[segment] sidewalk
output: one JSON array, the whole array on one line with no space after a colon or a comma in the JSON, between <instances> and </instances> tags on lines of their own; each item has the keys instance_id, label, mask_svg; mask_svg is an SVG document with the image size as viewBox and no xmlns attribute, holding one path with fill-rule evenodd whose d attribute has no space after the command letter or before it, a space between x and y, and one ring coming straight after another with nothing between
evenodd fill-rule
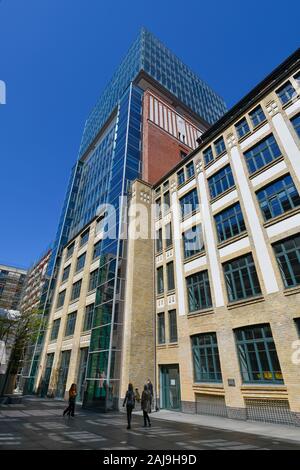
<instances>
[{"instance_id":1,"label":"sidewalk","mask_svg":"<svg viewBox=\"0 0 300 470\"><path fill-rule=\"evenodd\" d=\"M159 419L163 420L189 424L204 427L231 431L252 434L281 440L284 439L299 443L299 449L300 447L300 427L276 424L259 422L237 420L226 418L206 415L190 414L166 410L159 410L161 411L151 413L151 419ZM143 412L134 412L134 414L140 415Z\"/></svg>"}]
</instances>

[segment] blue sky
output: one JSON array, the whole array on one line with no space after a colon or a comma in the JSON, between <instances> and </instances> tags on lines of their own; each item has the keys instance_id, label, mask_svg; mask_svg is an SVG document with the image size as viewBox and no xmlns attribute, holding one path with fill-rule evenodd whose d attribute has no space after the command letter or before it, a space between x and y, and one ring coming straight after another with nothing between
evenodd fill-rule
<instances>
[{"instance_id":1,"label":"blue sky","mask_svg":"<svg viewBox=\"0 0 300 470\"><path fill-rule=\"evenodd\" d=\"M234 0L204 2L200 0L138 0L117 0L113 1L91 0L0 0L0 79L5 81L7 88L7 105L0 105L0 197L1 203L0 262L27 267L38 257L54 238L61 208L71 168L77 156L85 118L142 25L148 28L221 95L230 107L299 46L300 1L290 0L287 5L269 0L245 2Z\"/></svg>"}]
</instances>

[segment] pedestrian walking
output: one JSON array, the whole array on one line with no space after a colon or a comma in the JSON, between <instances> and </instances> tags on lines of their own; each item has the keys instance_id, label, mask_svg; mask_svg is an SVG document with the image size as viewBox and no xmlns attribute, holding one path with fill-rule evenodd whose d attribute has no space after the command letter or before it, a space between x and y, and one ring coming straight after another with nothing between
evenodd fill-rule
<instances>
[{"instance_id":1,"label":"pedestrian walking","mask_svg":"<svg viewBox=\"0 0 300 470\"><path fill-rule=\"evenodd\" d=\"M147 422L150 428L151 425L150 418L149 419L149 414L151 411L151 396L148 385L146 383L144 386L144 389L142 393L141 402L141 409L143 410L144 426L145 427L147 427Z\"/></svg>"},{"instance_id":2,"label":"pedestrian walking","mask_svg":"<svg viewBox=\"0 0 300 470\"><path fill-rule=\"evenodd\" d=\"M75 404L77 393L77 388L75 383L73 383L69 391L69 402L68 407L64 410L63 415L64 416L67 414L70 418L70 416L74 417L75 415Z\"/></svg>"},{"instance_id":3,"label":"pedestrian walking","mask_svg":"<svg viewBox=\"0 0 300 470\"><path fill-rule=\"evenodd\" d=\"M127 416L127 420L128 424L127 429L131 429L131 426L132 412L134 408L135 404L135 397L133 389L133 386L130 382L128 385L128 389L123 403L123 407L124 407L126 403Z\"/></svg>"},{"instance_id":4,"label":"pedestrian walking","mask_svg":"<svg viewBox=\"0 0 300 470\"><path fill-rule=\"evenodd\" d=\"M148 379L147 384L148 389L150 393L150 414L152 409L153 395L153 385L150 379Z\"/></svg>"}]
</instances>

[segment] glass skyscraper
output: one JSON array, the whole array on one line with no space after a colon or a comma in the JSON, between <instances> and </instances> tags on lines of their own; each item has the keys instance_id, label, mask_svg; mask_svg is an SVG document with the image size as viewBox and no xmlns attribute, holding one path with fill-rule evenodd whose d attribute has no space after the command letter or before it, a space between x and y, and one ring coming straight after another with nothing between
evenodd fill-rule
<instances>
[{"instance_id":1,"label":"glass skyscraper","mask_svg":"<svg viewBox=\"0 0 300 470\"><path fill-rule=\"evenodd\" d=\"M103 239L101 243L100 262L86 379L87 386L84 401L85 406L95 406L101 409L109 409L117 406L119 390L126 258L126 245L121 236L122 227L121 220L126 206L124 200L131 182L140 176L143 162L142 147L143 98L145 90L145 82L149 83L167 96L173 98L179 106L191 114L195 120L207 127L219 119L226 111L225 103L213 90L198 77L156 38L143 27L86 121L80 147L78 160L73 168L48 269L50 281L41 301L46 319L48 315L62 249L94 218L99 214L99 208L105 204L112 204L116 210L114 221L116 237ZM29 385L27 391L32 391L34 387L34 379L38 366L43 340L42 330L34 350L30 372L28 373ZM99 381L106 382L106 387L98 387Z\"/></svg>"}]
</instances>

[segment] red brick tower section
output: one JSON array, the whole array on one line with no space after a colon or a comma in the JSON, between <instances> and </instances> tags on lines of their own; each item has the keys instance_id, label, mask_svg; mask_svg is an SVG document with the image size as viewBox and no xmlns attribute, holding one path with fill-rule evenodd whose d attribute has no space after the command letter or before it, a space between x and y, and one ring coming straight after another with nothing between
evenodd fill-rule
<instances>
[{"instance_id":1,"label":"red brick tower section","mask_svg":"<svg viewBox=\"0 0 300 470\"><path fill-rule=\"evenodd\" d=\"M202 134L201 130L196 127L194 123L181 115L170 105L152 91L146 90L144 94L143 103L143 123L142 178L143 180L152 184L158 180L181 160L183 156L191 152L197 145L196 139Z\"/></svg>"}]
</instances>

